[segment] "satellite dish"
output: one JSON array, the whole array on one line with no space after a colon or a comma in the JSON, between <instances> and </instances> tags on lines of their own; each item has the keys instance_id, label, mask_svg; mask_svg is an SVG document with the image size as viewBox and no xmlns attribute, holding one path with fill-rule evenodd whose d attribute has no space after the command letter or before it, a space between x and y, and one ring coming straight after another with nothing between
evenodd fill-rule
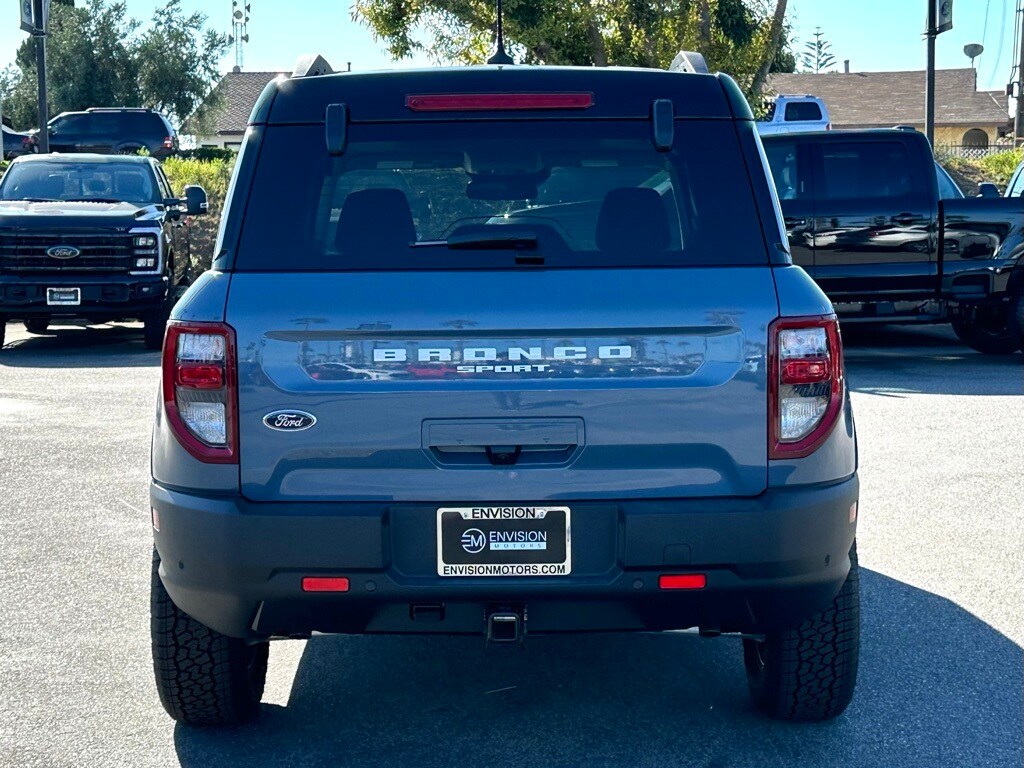
<instances>
[{"instance_id":1,"label":"satellite dish","mask_svg":"<svg viewBox=\"0 0 1024 768\"><path fill-rule=\"evenodd\" d=\"M976 43L971 43L964 46L963 50L965 55L971 59L972 68L974 63L974 59L982 53L984 49L983 45Z\"/></svg>"}]
</instances>

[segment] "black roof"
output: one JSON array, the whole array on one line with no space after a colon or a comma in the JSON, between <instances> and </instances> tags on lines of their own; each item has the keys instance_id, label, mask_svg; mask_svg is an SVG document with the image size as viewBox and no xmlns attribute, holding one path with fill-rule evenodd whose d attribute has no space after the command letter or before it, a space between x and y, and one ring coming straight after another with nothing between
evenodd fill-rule
<instances>
[{"instance_id":1,"label":"black roof","mask_svg":"<svg viewBox=\"0 0 1024 768\"><path fill-rule=\"evenodd\" d=\"M420 119L451 119L455 115L474 118L523 117L649 118L654 100L671 99L676 118L753 119L747 103L731 78L721 74L686 74L653 69L513 66L476 66L468 67L350 73L272 79L254 108L249 122L279 124L323 122L327 104L347 103L351 122L363 122ZM508 111L415 113L405 106L407 95L468 93L562 93L592 93L593 105L586 109L556 109L525 113Z\"/></svg>"}]
</instances>

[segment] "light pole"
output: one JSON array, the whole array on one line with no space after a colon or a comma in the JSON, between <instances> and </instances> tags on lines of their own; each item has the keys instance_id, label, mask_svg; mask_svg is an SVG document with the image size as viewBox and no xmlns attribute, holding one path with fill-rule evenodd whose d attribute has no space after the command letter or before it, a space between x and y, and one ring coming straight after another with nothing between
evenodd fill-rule
<instances>
[{"instance_id":1,"label":"light pole","mask_svg":"<svg viewBox=\"0 0 1024 768\"><path fill-rule=\"evenodd\" d=\"M46 75L46 55L45 42L50 0L20 0L21 18L21 29L29 33L35 40L38 92L39 132L37 138L38 150L43 153L49 153L48 130L47 126L48 118Z\"/></svg>"},{"instance_id":2,"label":"light pole","mask_svg":"<svg viewBox=\"0 0 1024 768\"><path fill-rule=\"evenodd\" d=\"M928 0L926 35L927 42L925 124L928 142L934 148L935 96L935 40L937 35L952 28L952 0Z\"/></svg>"}]
</instances>

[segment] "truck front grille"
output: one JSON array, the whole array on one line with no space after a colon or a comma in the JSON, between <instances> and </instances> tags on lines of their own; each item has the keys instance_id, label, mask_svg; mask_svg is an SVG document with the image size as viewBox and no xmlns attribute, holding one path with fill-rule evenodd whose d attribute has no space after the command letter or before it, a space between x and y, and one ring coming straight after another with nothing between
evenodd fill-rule
<instances>
[{"instance_id":1,"label":"truck front grille","mask_svg":"<svg viewBox=\"0 0 1024 768\"><path fill-rule=\"evenodd\" d=\"M106 232L79 232L63 231L59 233L31 232L9 232L0 232L0 272L128 272L132 266L133 246L132 235ZM52 249L61 246L77 249L79 253L71 258L58 258L47 253Z\"/></svg>"}]
</instances>

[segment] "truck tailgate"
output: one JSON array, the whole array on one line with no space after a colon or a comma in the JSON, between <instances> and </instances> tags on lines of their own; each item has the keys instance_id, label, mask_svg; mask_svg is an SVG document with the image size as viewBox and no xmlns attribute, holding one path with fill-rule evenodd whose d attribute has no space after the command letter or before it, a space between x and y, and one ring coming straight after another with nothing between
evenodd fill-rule
<instances>
[{"instance_id":1,"label":"truck tailgate","mask_svg":"<svg viewBox=\"0 0 1024 768\"><path fill-rule=\"evenodd\" d=\"M239 359L240 468L242 493L252 500L543 501L552 499L753 496L765 489L767 472L766 326L778 315L776 294L769 267L448 272L238 273L232 277L226 321L236 329ZM288 419L296 411L315 418Z\"/></svg>"}]
</instances>

